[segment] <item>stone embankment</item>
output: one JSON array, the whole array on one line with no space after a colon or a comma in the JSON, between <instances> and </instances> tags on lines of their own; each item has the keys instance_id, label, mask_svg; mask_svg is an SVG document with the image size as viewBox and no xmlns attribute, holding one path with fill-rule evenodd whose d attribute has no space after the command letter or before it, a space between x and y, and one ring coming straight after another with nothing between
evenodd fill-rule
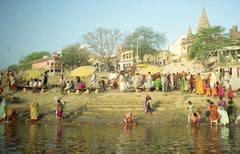
<instances>
[{"instance_id":1,"label":"stone embankment","mask_svg":"<svg viewBox=\"0 0 240 154\"><path fill-rule=\"evenodd\" d=\"M134 117L138 123L147 124L181 124L186 123L187 119L187 102L192 101L195 106L195 109L200 112L201 116L205 116L205 112L207 104L205 100L210 99L216 103L219 99L215 98L186 93L180 91L168 92L148 92L152 98L152 104L153 110L152 114L144 112L144 104L145 100L146 92L138 92L140 93L130 92L120 93L119 90L112 90L110 91L104 92L96 94L97 93L92 93L88 94L84 93L77 95L74 94L64 95L63 98L67 102L64 113L65 117L63 121L74 123L84 123L115 124L119 124L127 112L132 112ZM55 121L55 109L54 96L62 97L59 94L59 89L56 88L42 94L38 94L29 92L19 92L14 94L15 96L20 97L23 101L23 103L17 104L12 104L8 106L16 109L20 119L24 121L28 118L29 110L29 106L30 102L35 101L39 103L40 107L41 121ZM239 96L234 100L239 109Z\"/></svg>"}]
</instances>

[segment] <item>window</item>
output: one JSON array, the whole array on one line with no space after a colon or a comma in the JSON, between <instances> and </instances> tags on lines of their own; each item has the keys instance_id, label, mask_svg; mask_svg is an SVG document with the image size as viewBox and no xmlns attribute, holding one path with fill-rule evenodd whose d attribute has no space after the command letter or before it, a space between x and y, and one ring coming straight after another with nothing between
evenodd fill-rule
<instances>
[{"instance_id":1,"label":"window","mask_svg":"<svg viewBox=\"0 0 240 154\"><path fill-rule=\"evenodd\" d=\"M238 56L240 56L240 50L238 50L237 53Z\"/></svg>"},{"instance_id":2,"label":"window","mask_svg":"<svg viewBox=\"0 0 240 154\"><path fill-rule=\"evenodd\" d=\"M226 57L230 56L229 52L228 51L224 51L223 55L224 53L224 57L225 55Z\"/></svg>"}]
</instances>

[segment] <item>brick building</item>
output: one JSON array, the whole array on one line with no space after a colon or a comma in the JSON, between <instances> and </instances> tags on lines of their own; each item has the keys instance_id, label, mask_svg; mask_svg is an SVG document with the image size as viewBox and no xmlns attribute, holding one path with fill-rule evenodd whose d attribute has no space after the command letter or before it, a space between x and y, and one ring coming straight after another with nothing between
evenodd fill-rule
<instances>
[{"instance_id":1,"label":"brick building","mask_svg":"<svg viewBox=\"0 0 240 154\"><path fill-rule=\"evenodd\" d=\"M61 71L62 66L60 62L60 54L55 53L50 57L44 57L41 59L36 60L32 61L32 68L33 70L40 69L44 69L44 70L52 72Z\"/></svg>"}]
</instances>

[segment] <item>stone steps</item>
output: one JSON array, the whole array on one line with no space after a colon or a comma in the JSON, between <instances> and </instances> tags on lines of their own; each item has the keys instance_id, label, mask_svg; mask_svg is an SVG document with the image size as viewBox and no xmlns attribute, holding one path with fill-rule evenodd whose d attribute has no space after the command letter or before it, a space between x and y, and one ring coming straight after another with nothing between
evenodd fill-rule
<instances>
[{"instance_id":1,"label":"stone steps","mask_svg":"<svg viewBox=\"0 0 240 154\"><path fill-rule=\"evenodd\" d=\"M88 110L94 111L95 110L120 110L127 109L136 110L143 109L144 107L143 103L142 105L126 105L128 106L124 105L90 105L92 106L87 105L86 108ZM153 104L152 107L157 110L163 108L170 109L168 110L183 108L183 106L182 105L166 104L161 104L157 105Z\"/></svg>"},{"instance_id":2,"label":"stone steps","mask_svg":"<svg viewBox=\"0 0 240 154\"><path fill-rule=\"evenodd\" d=\"M97 108L101 108L99 109L104 108L136 108L145 106L142 104L89 104L88 103L87 108L91 109L90 108L92 109Z\"/></svg>"},{"instance_id":3,"label":"stone steps","mask_svg":"<svg viewBox=\"0 0 240 154\"><path fill-rule=\"evenodd\" d=\"M103 94L95 95L89 99L88 103L86 103L86 108L81 115L87 117L110 119L115 119L113 118L119 119L119 117L124 117L127 112L132 112L134 117L139 117L146 121L153 120L158 121L164 116L167 120L169 116L172 119L178 119L178 116L182 114L184 115L187 114L183 111L186 111L187 101L190 100L194 103L206 105L206 97L201 96L197 96L194 94L184 94L181 92L161 93L163 92L156 92L152 93L149 93L152 98L152 104L154 112L151 114L146 114L144 111L144 107L145 97L146 93L115 93L107 93Z\"/></svg>"},{"instance_id":4,"label":"stone steps","mask_svg":"<svg viewBox=\"0 0 240 154\"><path fill-rule=\"evenodd\" d=\"M113 102L113 100L115 101L130 102L139 101L144 102L145 100L145 96L144 98L138 97L132 97L124 98L124 99L120 97L121 98L116 97L114 98L98 98L90 99L91 101L100 102L104 101L109 102ZM180 101L184 99L180 96L178 97L173 98L163 97L152 97L152 100L155 101ZM202 98L198 98L195 100L197 100ZM193 99L191 98L190 98L188 99Z\"/></svg>"},{"instance_id":5,"label":"stone steps","mask_svg":"<svg viewBox=\"0 0 240 154\"><path fill-rule=\"evenodd\" d=\"M145 115L146 113L145 114L143 107L142 109L136 110L125 109L123 110L90 110L90 111L88 110L84 112L83 111L83 115L100 115L104 116L119 115L124 115L129 112L132 112L133 115ZM175 115L175 112L179 111L175 109L174 110L170 110L166 108L160 108L158 109L153 111L152 114L153 115L161 115L162 113L161 111L165 112L168 111L172 111L167 114L171 115L169 114Z\"/></svg>"}]
</instances>

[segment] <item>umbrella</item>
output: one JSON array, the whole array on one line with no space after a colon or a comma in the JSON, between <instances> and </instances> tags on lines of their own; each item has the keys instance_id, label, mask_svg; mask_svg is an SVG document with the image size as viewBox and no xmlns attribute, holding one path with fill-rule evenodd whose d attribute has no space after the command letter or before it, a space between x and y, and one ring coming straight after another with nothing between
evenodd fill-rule
<instances>
[{"instance_id":1,"label":"umbrella","mask_svg":"<svg viewBox=\"0 0 240 154\"><path fill-rule=\"evenodd\" d=\"M44 70L40 69L42 70L29 70L25 72L25 75L23 75L23 79L28 80L36 78L39 78L44 72Z\"/></svg>"},{"instance_id":2,"label":"umbrella","mask_svg":"<svg viewBox=\"0 0 240 154\"><path fill-rule=\"evenodd\" d=\"M149 71L151 74L155 74L160 72L160 67L152 65L147 65L149 66L139 69L139 73L142 74L147 75Z\"/></svg>"},{"instance_id":3,"label":"umbrella","mask_svg":"<svg viewBox=\"0 0 240 154\"><path fill-rule=\"evenodd\" d=\"M71 75L74 76L80 76L80 77L92 75L95 71L96 69L92 66L81 66L77 68L72 71L71 70Z\"/></svg>"}]
</instances>

